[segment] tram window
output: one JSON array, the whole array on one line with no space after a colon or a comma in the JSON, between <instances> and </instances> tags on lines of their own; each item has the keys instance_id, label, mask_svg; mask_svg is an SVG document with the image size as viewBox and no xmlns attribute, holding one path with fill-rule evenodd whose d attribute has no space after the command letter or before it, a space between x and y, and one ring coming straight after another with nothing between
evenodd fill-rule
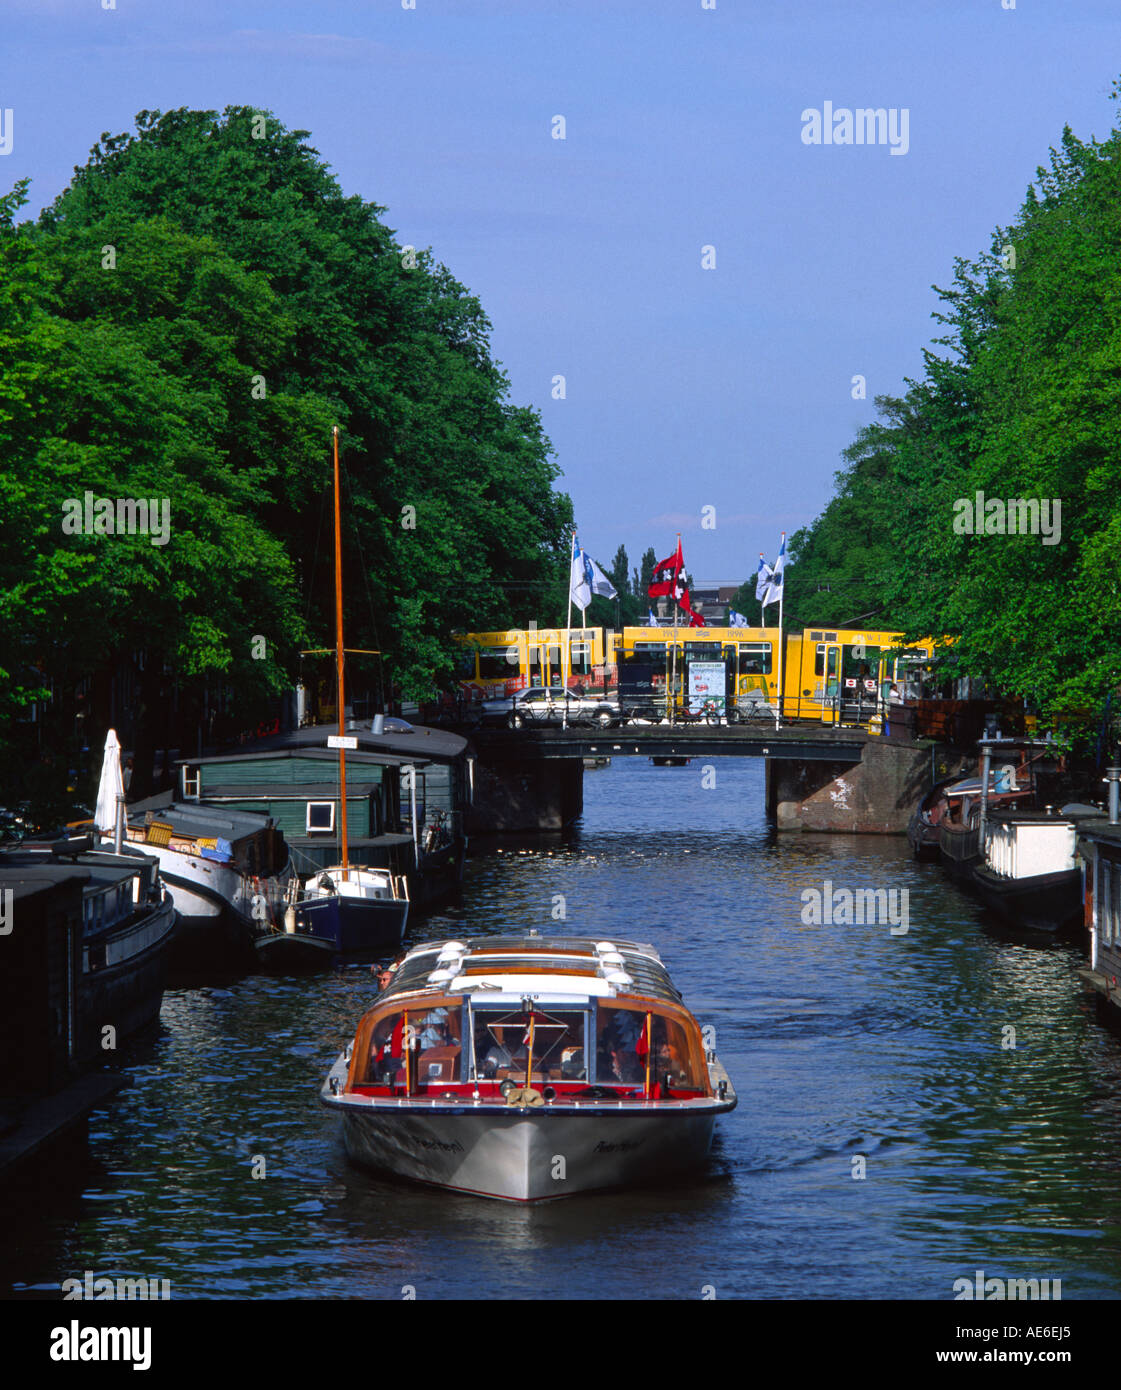
<instances>
[{"instance_id":1,"label":"tram window","mask_svg":"<svg viewBox=\"0 0 1121 1390\"><path fill-rule=\"evenodd\" d=\"M843 651L842 676L848 678L874 678L878 670L880 658L880 648L876 646L854 644L844 646Z\"/></svg>"},{"instance_id":2,"label":"tram window","mask_svg":"<svg viewBox=\"0 0 1121 1390\"><path fill-rule=\"evenodd\" d=\"M669 656L664 642L656 643L645 643L635 642L630 659L650 665L658 673L665 674Z\"/></svg>"},{"instance_id":3,"label":"tram window","mask_svg":"<svg viewBox=\"0 0 1121 1390\"><path fill-rule=\"evenodd\" d=\"M528 647L528 680L530 685L540 685L544 683L542 649L540 645L535 644Z\"/></svg>"},{"instance_id":4,"label":"tram window","mask_svg":"<svg viewBox=\"0 0 1121 1390\"><path fill-rule=\"evenodd\" d=\"M719 642L703 642L685 641L684 646L684 655L686 660L714 661L719 660L721 654Z\"/></svg>"},{"instance_id":5,"label":"tram window","mask_svg":"<svg viewBox=\"0 0 1121 1390\"><path fill-rule=\"evenodd\" d=\"M589 674L592 668L591 655L591 642L573 640L571 644L571 674Z\"/></svg>"},{"instance_id":6,"label":"tram window","mask_svg":"<svg viewBox=\"0 0 1121 1390\"><path fill-rule=\"evenodd\" d=\"M506 646L485 648L479 650L479 678L492 680L505 679L517 670L517 662L511 663L509 659L510 648Z\"/></svg>"},{"instance_id":7,"label":"tram window","mask_svg":"<svg viewBox=\"0 0 1121 1390\"><path fill-rule=\"evenodd\" d=\"M772 671L772 643L744 643L739 645L739 674L769 675Z\"/></svg>"},{"instance_id":8,"label":"tram window","mask_svg":"<svg viewBox=\"0 0 1121 1390\"><path fill-rule=\"evenodd\" d=\"M457 653L455 659L455 672L462 679L474 679L476 675L476 654L474 650L466 650Z\"/></svg>"}]
</instances>

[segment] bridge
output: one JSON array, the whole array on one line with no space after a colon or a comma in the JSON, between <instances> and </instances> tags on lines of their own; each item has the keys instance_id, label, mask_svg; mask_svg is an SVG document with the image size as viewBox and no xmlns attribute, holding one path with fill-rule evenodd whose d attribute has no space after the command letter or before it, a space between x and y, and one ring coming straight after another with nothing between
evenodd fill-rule
<instances>
[{"instance_id":1,"label":"bridge","mask_svg":"<svg viewBox=\"0 0 1121 1390\"><path fill-rule=\"evenodd\" d=\"M559 830L579 816L583 806L583 774L586 759L629 757L708 759L734 757L764 759L766 808L780 830L808 830L853 833L902 833L923 794L936 778L956 769L961 758L949 769L931 742L918 743L908 735L878 736L859 728L797 724L775 728L760 724L722 725L628 725L606 730L587 727L529 726L519 730L480 727L468 733L477 759L475 803L469 822L471 832Z\"/></svg>"},{"instance_id":2,"label":"bridge","mask_svg":"<svg viewBox=\"0 0 1121 1390\"><path fill-rule=\"evenodd\" d=\"M519 731L482 728L468 734L481 759L488 761L523 760L530 761L610 756L691 757L773 757L803 761L860 762L870 735L863 729L809 725L789 725L776 729L760 722L747 725L628 725L606 730L585 726L569 726L566 730L554 725L525 726Z\"/></svg>"}]
</instances>

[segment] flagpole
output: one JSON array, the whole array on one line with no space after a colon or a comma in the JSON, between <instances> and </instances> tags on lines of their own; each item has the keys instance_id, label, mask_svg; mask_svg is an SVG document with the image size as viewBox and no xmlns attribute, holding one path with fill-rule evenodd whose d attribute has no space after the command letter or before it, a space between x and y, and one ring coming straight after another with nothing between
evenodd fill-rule
<instances>
[{"instance_id":1,"label":"flagpole","mask_svg":"<svg viewBox=\"0 0 1121 1390\"><path fill-rule=\"evenodd\" d=\"M762 628L766 629L766 608L763 600L763 596L760 596L761 616L761 624ZM759 557L761 562L765 563L764 553L760 552Z\"/></svg>"},{"instance_id":2,"label":"flagpole","mask_svg":"<svg viewBox=\"0 0 1121 1390\"><path fill-rule=\"evenodd\" d=\"M678 621L678 605L676 593L671 595L673 601L674 615L674 632L672 654L672 680L670 704L670 723L673 728L676 705L676 640ZM679 584L681 571L683 563L675 575L674 588ZM677 533L678 542L677 553L680 554L681 546L681 533Z\"/></svg>"},{"instance_id":3,"label":"flagpole","mask_svg":"<svg viewBox=\"0 0 1121 1390\"><path fill-rule=\"evenodd\" d=\"M564 673L564 698L562 716L562 728L567 730L567 694L571 657L569 636L571 620L572 598L572 567L575 559L577 534L575 529L572 534L572 542L570 548L570 556L567 612L564 639L564 658L562 662L562 673Z\"/></svg>"},{"instance_id":4,"label":"flagpole","mask_svg":"<svg viewBox=\"0 0 1121 1390\"><path fill-rule=\"evenodd\" d=\"M784 648L783 613L785 588L785 532L781 536L780 554L784 557L783 562L780 589L778 638L779 658L778 699L776 709L776 730L780 727L782 715L783 690Z\"/></svg>"}]
</instances>

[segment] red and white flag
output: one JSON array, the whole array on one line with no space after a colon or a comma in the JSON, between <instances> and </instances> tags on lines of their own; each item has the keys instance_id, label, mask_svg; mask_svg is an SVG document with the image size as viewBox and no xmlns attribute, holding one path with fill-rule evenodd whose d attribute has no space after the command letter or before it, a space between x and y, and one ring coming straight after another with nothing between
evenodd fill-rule
<instances>
[{"instance_id":1,"label":"red and white flag","mask_svg":"<svg viewBox=\"0 0 1121 1390\"><path fill-rule=\"evenodd\" d=\"M648 591L649 597L666 596L672 595L683 565L681 543L679 539L675 554L668 559L661 561L654 569Z\"/></svg>"}]
</instances>

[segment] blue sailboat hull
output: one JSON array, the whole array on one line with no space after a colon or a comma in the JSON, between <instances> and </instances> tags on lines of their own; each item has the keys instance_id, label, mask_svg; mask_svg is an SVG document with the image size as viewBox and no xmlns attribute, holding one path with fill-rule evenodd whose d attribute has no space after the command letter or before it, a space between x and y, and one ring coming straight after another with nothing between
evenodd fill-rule
<instances>
[{"instance_id":1,"label":"blue sailboat hull","mask_svg":"<svg viewBox=\"0 0 1121 1390\"><path fill-rule=\"evenodd\" d=\"M331 895L317 899L305 900L297 904L295 910L297 932L305 936L332 942L336 953L344 955L372 955L400 945L404 938L409 906L408 900L387 898L356 898Z\"/></svg>"}]
</instances>

